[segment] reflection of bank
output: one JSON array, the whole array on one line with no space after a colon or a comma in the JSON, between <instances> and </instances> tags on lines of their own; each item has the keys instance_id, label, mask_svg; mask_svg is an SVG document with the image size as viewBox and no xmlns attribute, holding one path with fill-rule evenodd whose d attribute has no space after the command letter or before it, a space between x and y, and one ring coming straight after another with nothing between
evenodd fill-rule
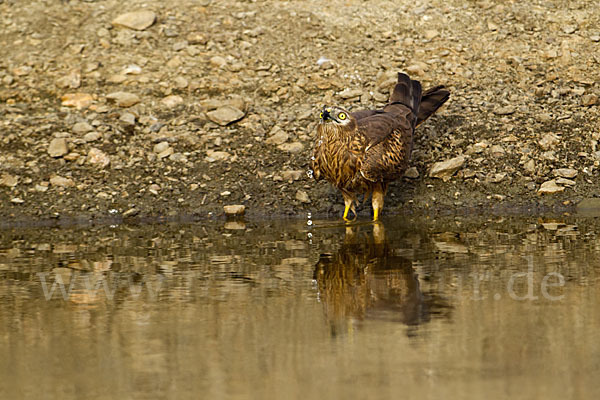
<instances>
[{"instance_id":1,"label":"reflection of bank","mask_svg":"<svg viewBox=\"0 0 600 400\"><path fill-rule=\"evenodd\" d=\"M346 227L346 236L342 247L334 254L322 254L315 268L314 277L318 283L319 296L324 305L325 312L331 324L332 334L339 333L350 319L374 319L398 322L411 326L415 326L429 321L432 313L446 307L440 299L425 295L421 291L418 278L414 270L410 259L395 254L386 238L384 228L381 222L373 225L372 235L363 234L355 227Z\"/></svg>"}]
</instances>

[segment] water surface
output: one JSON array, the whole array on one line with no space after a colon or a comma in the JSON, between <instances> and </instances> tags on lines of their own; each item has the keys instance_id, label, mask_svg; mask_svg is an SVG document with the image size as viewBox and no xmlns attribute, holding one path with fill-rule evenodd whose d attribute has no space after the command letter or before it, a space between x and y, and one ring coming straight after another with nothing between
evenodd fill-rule
<instances>
[{"instance_id":1,"label":"water surface","mask_svg":"<svg viewBox=\"0 0 600 400\"><path fill-rule=\"evenodd\" d=\"M530 399L597 398L600 393L596 380L600 371L599 264L600 251L599 226L594 219L572 220L446 218L441 220L402 218L386 218L380 225L362 224L348 228L333 221L252 222L214 222L197 224L2 230L0 239L0 399L38 399L335 398L415 398Z\"/></svg>"}]
</instances>

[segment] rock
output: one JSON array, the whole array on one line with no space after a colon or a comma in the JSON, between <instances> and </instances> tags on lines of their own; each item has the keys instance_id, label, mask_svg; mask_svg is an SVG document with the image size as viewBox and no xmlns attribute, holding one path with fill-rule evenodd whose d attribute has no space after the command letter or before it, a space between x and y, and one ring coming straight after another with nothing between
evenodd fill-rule
<instances>
[{"instance_id":1,"label":"rock","mask_svg":"<svg viewBox=\"0 0 600 400\"><path fill-rule=\"evenodd\" d=\"M96 148L91 148L87 156L87 163L98 167L103 168L107 167L110 163L110 159L108 155L102 151Z\"/></svg>"},{"instance_id":2,"label":"rock","mask_svg":"<svg viewBox=\"0 0 600 400\"><path fill-rule=\"evenodd\" d=\"M81 77L79 73L75 72L71 72L71 73L61 78L56 81L57 86L64 89L65 88L76 89L80 87L81 83Z\"/></svg>"},{"instance_id":3,"label":"rock","mask_svg":"<svg viewBox=\"0 0 600 400\"><path fill-rule=\"evenodd\" d=\"M592 40L594 42L600 42L600 35L592 35L591 37L590 35L590 40Z\"/></svg>"},{"instance_id":4,"label":"rock","mask_svg":"<svg viewBox=\"0 0 600 400\"><path fill-rule=\"evenodd\" d=\"M280 145L286 142L289 138L289 134L284 131L280 128L276 126L270 131L270 135L265 141L266 144L279 145Z\"/></svg>"},{"instance_id":5,"label":"rock","mask_svg":"<svg viewBox=\"0 0 600 400\"><path fill-rule=\"evenodd\" d=\"M310 203L310 199L308 195L305 191L299 190L296 193L295 198L302 203Z\"/></svg>"},{"instance_id":6,"label":"rock","mask_svg":"<svg viewBox=\"0 0 600 400\"><path fill-rule=\"evenodd\" d=\"M576 169L568 168L559 168L561 169L557 169L553 170L554 177L555 176L566 178L570 178L568 179L574 178L578 175L578 171Z\"/></svg>"},{"instance_id":7,"label":"rock","mask_svg":"<svg viewBox=\"0 0 600 400\"><path fill-rule=\"evenodd\" d=\"M153 150L154 153L161 153L168 149L170 146L168 142L164 141L163 141L154 145Z\"/></svg>"},{"instance_id":8,"label":"rock","mask_svg":"<svg viewBox=\"0 0 600 400\"><path fill-rule=\"evenodd\" d=\"M171 95L166 97L161 100L161 104L169 108L172 108L184 102L183 98L177 95Z\"/></svg>"},{"instance_id":9,"label":"rock","mask_svg":"<svg viewBox=\"0 0 600 400\"><path fill-rule=\"evenodd\" d=\"M98 132L89 132L83 136L83 140L86 142L92 142L97 140L101 138L103 136Z\"/></svg>"},{"instance_id":10,"label":"rock","mask_svg":"<svg viewBox=\"0 0 600 400\"><path fill-rule=\"evenodd\" d=\"M111 93L106 96L107 99L115 102L119 107L123 107L125 108L130 107L140 102L140 98L136 95L132 93L118 91L120 92L115 92Z\"/></svg>"},{"instance_id":11,"label":"rock","mask_svg":"<svg viewBox=\"0 0 600 400\"><path fill-rule=\"evenodd\" d=\"M233 157L228 152L222 151L216 151L208 150L207 153L207 157L204 159L209 162L222 161L226 161L231 159Z\"/></svg>"},{"instance_id":12,"label":"rock","mask_svg":"<svg viewBox=\"0 0 600 400\"><path fill-rule=\"evenodd\" d=\"M425 39L430 40L440 35L440 33L436 30L425 30L424 35Z\"/></svg>"},{"instance_id":13,"label":"rock","mask_svg":"<svg viewBox=\"0 0 600 400\"><path fill-rule=\"evenodd\" d=\"M559 185L568 186L575 186L576 184L576 182L570 179L560 177L556 179L556 183Z\"/></svg>"},{"instance_id":14,"label":"rock","mask_svg":"<svg viewBox=\"0 0 600 400\"><path fill-rule=\"evenodd\" d=\"M167 158L165 157L170 157L174 152L173 148L169 147L167 149L157 154L157 157L160 159Z\"/></svg>"},{"instance_id":15,"label":"rock","mask_svg":"<svg viewBox=\"0 0 600 400\"><path fill-rule=\"evenodd\" d=\"M89 123L85 122L79 122L75 124L74 124L72 128L72 131L77 134L80 135L84 134L93 130L94 129Z\"/></svg>"},{"instance_id":16,"label":"rock","mask_svg":"<svg viewBox=\"0 0 600 400\"><path fill-rule=\"evenodd\" d=\"M142 68L139 66L135 64L130 64L123 69L122 74L125 75L138 75L142 73Z\"/></svg>"},{"instance_id":17,"label":"rock","mask_svg":"<svg viewBox=\"0 0 600 400\"><path fill-rule=\"evenodd\" d=\"M459 169L463 166L466 160L466 157L461 155L457 157L441 162L434 163L430 171L429 176L435 178L440 178L445 181L449 180L452 175Z\"/></svg>"},{"instance_id":18,"label":"rock","mask_svg":"<svg viewBox=\"0 0 600 400\"><path fill-rule=\"evenodd\" d=\"M226 215L231 216L235 216L244 215L245 211L245 206L243 205L224 205L223 208Z\"/></svg>"},{"instance_id":19,"label":"rock","mask_svg":"<svg viewBox=\"0 0 600 400\"><path fill-rule=\"evenodd\" d=\"M516 109L514 107L510 106L506 106L502 107L499 107L493 110L494 114L501 116L505 115L509 115L515 113Z\"/></svg>"},{"instance_id":20,"label":"rock","mask_svg":"<svg viewBox=\"0 0 600 400\"><path fill-rule=\"evenodd\" d=\"M116 27L122 27L131 29L136 30L144 30L153 25L156 20L156 15L153 11L145 10L140 10L142 11L137 11L125 13L120 15L111 22L112 25Z\"/></svg>"},{"instance_id":21,"label":"rock","mask_svg":"<svg viewBox=\"0 0 600 400\"><path fill-rule=\"evenodd\" d=\"M560 140L559 139L555 134L551 133L547 133L547 134L542 137L542 138L538 143L540 147L544 150L549 150L558 144Z\"/></svg>"},{"instance_id":22,"label":"rock","mask_svg":"<svg viewBox=\"0 0 600 400\"><path fill-rule=\"evenodd\" d=\"M92 104L93 100L93 96L87 93L67 93L61 97L61 105L69 107L75 107L78 109L87 108Z\"/></svg>"},{"instance_id":23,"label":"rock","mask_svg":"<svg viewBox=\"0 0 600 400\"><path fill-rule=\"evenodd\" d=\"M68 148L67 142L65 138L54 138L50 143L47 151L50 156L56 158L61 157L68 153L69 149Z\"/></svg>"},{"instance_id":24,"label":"rock","mask_svg":"<svg viewBox=\"0 0 600 400\"><path fill-rule=\"evenodd\" d=\"M416 167L411 167L407 169L404 174L404 177L411 179L416 179L419 177L419 173Z\"/></svg>"},{"instance_id":25,"label":"rock","mask_svg":"<svg viewBox=\"0 0 600 400\"><path fill-rule=\"evenodd\" d=\"M424 75L428 68L426 63L416 63L411 65L406 68L406 72L410 74L423 75Z\"/></svg>"},{"instance_id":26,"label":"rock","mask_svg":"<svg viewBox=\"0 0 600 400\"><path fill-rule=\"evenodd\" d=\"M244 222L240 221L226 221L224 225L224 228L227 230L244 230L246 229L246 225Z\"/></svg>"},{"instance_id":27,"label":"rock","mask_svg":"<svg viewBox=\"0 0 600 400\"><path fill-rule=\"evenodd\" d=\"M551 180L543 183L542 184L538 191L538 194L552 194L562 192L564 191L564 187L557 185L556 181L555 180Z\"/></svg>"},{"instance_id":28,"label":"rock","mask_svg":"<svg viewBox=\"0 0 600 400\"><path fill-rule=\"evenodd\" d=\"M599 104L599 99L597 95L593 94L587 94L583 96L582 95L581 101L583 106L593 106Z\"/></svg>"},{"instance_id":29,"label":"rock","mask_svg":"<svg viewBox=\"0 0 600 400\"><path fill-rule=\"evenodd\" d=\"M565 32L567 34L572 34L577 31L578 27L575 25L567 25L562 27L564 33Z\"/></svg>"},{"instance_id":30,"label":"rock","mask_svg":"<svg viewBox=\"0 0 600 400\"><path fill-rule=\"evenodd\" d=\"M180 153L173 153L169 156L169 160L175 162L179 162L184 163L188 161L187 157L184 154Z\"/></svg>"},{"instance_id":31,"label":"rock","mask_svg":"<svg viewBox=\"0 0 600 400\"><path fill-rule=\"evenodd\" d=\"M525 171L529 173L530 174L534 174L535 172L535 166L536 168L535 161L532 159L531 159L525 163L524 167Z\"/></svg>"},{"instance_id":32,"label":"rock","mask_svg":"<svg viewBox=\"0 0 600 400\"><path fill-rule=\"evenodd\" d=\"M504 149L501 145L494 145L490 148L489 153L495 157L500 157L504 155L506 153Z\"/></svg>"},{"instance_id":33,"label":"rock","mask_svg":"<svg viewBox=\"0 0 600 400\"><path fill-rule=\"evenodd\" d=\"M286 181L290 182L299 180L304 174L304 170L290 170L288 171L282 171L281 173L281 177Z\"/></svg>"},{"instance_id":34,"label":"rock","mask_svg":"<svg viewBox=\"0 0 600 400\"><path fill-rule=\"evenodd\" d=\"M58 175L53 175L50 179L50 183L52 186L56 186L65 188L70 187L74 187L75 185L74 181L72 179L63 177Z\"/></svg>"},{"instance_id":35,"label":"rock","mask_svg":"<svg viewBox=\"0 0 600 400\"><path fill-rule=\"evenodd\" d=\"M222 68L227 64L227 60L224 58L220 56L214 56L209 60L210 64L216 67Z\"/></svg>"},{"instance_id":36,"label":"rock","mask_svg":"<svg viewBox=\"0 0 600 400\"><path fill-rule=\"evenodd\" d=\"M24 200L20 198L16 197L15 198L11 198L11 203L16 204L20 204L24 203Z\"/></svg>"},{"instance_id":37,"label":"rock","mask_svg":"<svg viewBox=\"0 0 600 400\"><path fill-rule=\"evenodd\" d=\"M208 118L213 122L217 123L218 125L225 126L231 123L239 120L244 117L245 113L237 108L229 105L225 105L207 113Z\"/></svg>"},{"instance_id":38,"label":"rock","mask_svg":"<svg viewBox=\"0 0 600 400\"><path fill-rule=\"evenodd\" d=\"M19 177L8 174L3 174L0 178L0 186L13 187L17 186L18 182L18 178Z\"/></svg>"},{"instance_id":39,"label":"rock","mask_svg":"<svg viewBox=\"0 0 600 400\"><path fill-rule=\"evenodd\" d=\"M362 90L358 89L346 89L344 90L337 95L343 99L350 99L359 97L362 93Z\"/></svg>"},{"instance_id":40,"label":"rock","mask_svg":"<svg viewBox=\"0 0 600 400\"><path fill-rule=\"evenodd\" d=\"M287 152L294 154L298 153L302 151L304 147L301 142L294 142L292 143L285 143L278 146L277 147L279 150Z\"/></svg>"},{"instance_id":41,"label":"rock","mask_svg":"<svg viewBox=\"0 0 600 400\"><path fill-rule=\"evenodd\" d=\"M40 184L36 184L34 188L36 190L34 191L40 192L42 193L47 191L48 190L48 186L46 181L44 185Z\"/></svg>"},{"instance_id":42,"label":"rock","mask_svg":"<svg viewBox=\"0 0 600 400\"><path fill-rule=\"evenodd\" d=\"M134 207L133 207L124 212L122 215L123 218L128 218L136 216L138 213L139 215L139 210Z\"/></svg>"},{"instance_id":43,"label":"rock","mask_svg":"<svg viewBox=\"0 0 600 400\"><path fill-rule=\"evenodd\" d=\"M125 125L134 126L136 121L136 118L134 114L127 112L125 112L120 116L119 121L121 122Z\"/></svg>"},{"instance_id":44,"label":"rock","mask_svg":"<svg viewBox=\"0 0 600 400\"><path fill-rule=\"evenodd\" d=\"M189 86L188 80L181 76L177 76L173 81L176 87L182 89L183 89Z\"/></svg>"}]
</instances>

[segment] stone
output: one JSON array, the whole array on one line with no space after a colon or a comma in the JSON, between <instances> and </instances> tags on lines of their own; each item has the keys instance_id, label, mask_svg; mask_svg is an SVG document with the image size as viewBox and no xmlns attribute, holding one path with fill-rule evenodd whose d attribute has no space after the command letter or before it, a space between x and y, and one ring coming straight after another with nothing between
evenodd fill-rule
<instances>
[{"instance_id":1,"label":"stone","mask_svg":"<svg viewBox=\"0 0 600 400\"><path fill-rule=\"evenodd\" d=\"M570 179L560 177L556 179L556 183L559 185L568 186L575 186L576 184L576 182Z\"/></svg>"},{"instance_id":2,"label":"stone","mask_svg":"<svg viewBox=\"0 0 600 400\"><path fill-rule=\"evenodd\" d=\"M307 193L306 192L302 190L298 190L296 193L295 198L302 203L310 203L310 199Z\"/></svg>"},{"instance_id":3,"label":"stone","mask_svg":"<svg viewBox=\"0 0 600 400\"><path fill-rule=\"evenodd\" d=\"M47 150L48 154L52 157L57 158L61 157L68 153L69 149L68 148L67 142L65 138L54 138L50 143Z\"/></svg>"},{"instance_id":4,"label":"stone","mask_svg":"<svg viewBox=\"0 0 600 400\"><path fill-rule=\"evenodd\" d=\"M214 56L209 60L210 64L216 67L222 68L223 67L227 64L227 60L224 58L220 56Z\"/></svg>"},{"instance_id":5,"label":"stone","mask_svg":"<svg viewBox=\"0 0 600 400\"><path fill-rule=\"evenodd\" d=\"M505 115L509 115L515 113L516 109L514 107L510 106L506 106L502 107L499 107L493 110L494 114L501 116Z\"/></svg>"},{"instance_id":6,"label":"stone","mask_svg":"<svg viewBox=\"0 0 600 400\"><path fill-rule=\"evenodd\" d=\"M163 141L154 145L153 150L154 153L161 153L168 149L170 146L168 142L164 141Z\"/></svg>"},{"instance_id":7,"label":"stone","mask_svg":"<svg viewBox=\"0 0 600 400\"><path fill-rule=\"evenodd\" d=\"M8 174L3 174L0 178L0 186L13 187L17 186L18 182L18 178L19 177Z\"/></svg>"},{"instance_id":8,"label":"stone","mask_svg":"<svg viewBox=\"0 0 600 400\"><path fill-rule=\"evenodd\" d=\"M94 129L89 123L85 122L79 122L75 124L74 124L72 128L72 131L76 134L81 135L91 131Z\"/></svg>"},{"instance_id":9,"label":"stone","mask_svg":"<svg viewBox=\"0 0 600 400\"><path fill-rule=\"evenodd\" d=\"M60 78L56 81L57 86L61 88L65 88L76 89L80 87L81 83L81 77L79 73L76 72L72 72Z\"/></svg>"},{"instance_id":10,"label":"stone","mask_svg":"<svg viewBox=\"0 0 600 400\"><path fill-rule=\"evenodd\" d=\"M46 184L44 185L40 184L36 184L34 188L35 190L36 191L42 193L47 191L48 189L48 185Z\"/></svg>"},{"instance_id":11,"label":"stone","mask_svg":"<svg viewBox=\"0 0 600 400\"><path fill-rule=\"evenodd\" d=\"M265 141L266 144L279 145L280 145L286 142L289 138L289 134L284 131L280 128L276 126L270 131L269 135L270 135Z\"/></svg>"},{"instance_id":12,"label":"stone","mask_svg":"<svg viewBox=\"0 0 600 400\"><path fill-rule=\"evenodd\" d=\"M15 198L11 198L11 203L16 204L20 204L24 203L24 200L20 198L16 197Z\"/></svg>"},{"instance_id":13,"label":"stone","mask_svg":"<svg viewBox=\"0 0 600 400\"><path fill-rule=\"evenodd\" d=\"M74 107L78 109L86 108L90 106L94 100L92 95L85 93L67 93L61 97L61 105L69 107Z\"/></svg>"},{"instance_id":14,"label":"stone","mask_svg":"<svg viewBox=\"0 0 600 400\"><path fill-rule=\"evenodd\" d=\"M543 183L542 184L538 191L538 194L551 194L563 192L565 188L561 186L557 185L556 181L555 180L551 180Z\"/></svg>"},{"instance_id":15,"label":"stone","mask_svg":"<svg viewBox=\"0 0 600 400\"><path fill-rule=\"evenodd\" d=\"M439 31L435 30L425 30L424 35L425 39L430 40L431 40L440 35Z\"/></svg>"},{"instance_id":16,"label":"stone","mask_svg":"<svg viewBox=\"0 0 600 400\"><path fill-rule=\"evenodd\" d=\"M127 112L125 112L120 116L119 121L126 125L132 126L135 125L136 119L135 115L131 113Z\"/></svg>"},{"instance_id":17,"label":"stone","mask_svg":"<svg viewBox=\"0 0 600 400\"><path fill-rule=\"evenodd\" d=\"M233 157L228 152L222 151L216 151L208 150L207 153L207 157L204 159L209 162L222 161L226 161L231 159Z\"/></svg>"},{"instance_id":18,"label":"stone","mask_svg":"<svg viewBox=\"0 0 600 400\"><path fill-rule=\"evenodd\" d=\"M184 154L180 153L173 153L169 156L169 160L175 162L179 162L184 163L188 161L187 157Z\"/></svg>"},{"instance_id":19,"label":"stone","mask_svg":"<svg viewBox=\"0 0 600 400\"><path fill-rule=\"evenodd\" d=\"M278 146L277 147L279 150L287 152L294 154L298 153L302 151L304 147L302 143L298 142L295 142L291 143L285 143Z\"/></svg>"},{"instance_id":20,"label":"stone","mask_svg":"<svg viewBox=\"0 0 600 400\"><path fill-rule=\"evenodd\" d=\"M128 218L136 216L138 213L139 215L139 210L135 208L130 208L122 214L123 219L124 218Z\"/></svg>"},{"instance_id":21,"label":"stone","mask_svg":"<svg viewBox=\"0 0 600 400\"><path fill-rule=\"evenodd\" d=\"M188 80L181 76L177 76L173 81L176 87L182 89L183 89L189 86Z\"/></svg>"},{"instance_id":22,"label":"stone","mask_svg":"<svg viewBox=\"0 0 600 400\"><path fill-rule=\"evenodd\" d=\"M536 168L535 161L532 159L531 159L525 163L524 166L525 171L530 174L534 174L535 172L535 166Z\"/></svg>"},{"instance_id":23,"label":"stone","mask_svg":"<svg viewBox=\"0 0 600 400\"><path fill-rule=\"evenodd\" d=\"M358 89L346 89L344 90L338 94L341 98L346 100L359 97L362 93L362 90Z\"/></svg>"},{"instance_id":24,"label":"stone","mask_svg":"<svg viewBox=\"0 0 600 400\"><path fill-rule=\"evenodd\" d=\"M593 106L599 104L599 99L597 95L593 94L587 94L582 96L581 101L583 106Z\"/></svg>"},{"instance_id":25,"label":"stone","mask_svg":"<svg viewBox=\"0 0 600 400\"><path fill-rule=\"evenodd\" d=\"M166 97L161 100L161 104L169 108L172 108L183 103L184 101L182 97L177 95L171 95Z\"/></svg>"},{"instance_id":26,"label":"stone","mask_svg":"<svg viewBox=\"0 0 600 400\"><path fill-rule=\"evenodd\" d=\"M500 157L504 155L506 153L504 148L500 145L494 145L490 148L489 153L495 157Z\"/></svg>"},{"instance_id":27,"label":"stone","mask_svg":"<svg viewBox=\"0 0 600 400\"><path fill-rule=\"evenodd\" d=\"M555 176L571 179L576 177L578 175L578 171L576 169L570 168L560 168L553 170L554 177Z\"/></svg>"},{"instance_id":28,"label":"stone","mask_svg":"<svg viewBox=\"0 0 600 400\"><path fill-rule=\"evenodd\" d=\"M98 132L89 132L83 136L83 140L86 142L92 142L97 140L101 138L103 136Z\"/></svg>"},{"instance_id":29,"label":"stone","mask_svg":"<svg viewBox=\"0 0 600 400\"><path fill-rule=\"evenodd\" d=\"M281 177L286 181L290 182L299 180L304 174L304 170L289 170L287 171L282 171L281 173Z\"/></svg>"},{"instance_id":30,"label":"stone","mask_svg":"<svg viewBox=\"0 0 600 400\"><path fill-rule=\"evenodd\" d=\"M114 27L122 27L130 29L137 30L141 31L146 29L153 25L156 20L156 15L153 11L147 10L142 10L138 11L130 12L122 14L115 18L111 23Z\"/></svg>"},{"instance_id":31,"label":"stone","mask_svg":"<svg viewBox=\"0 0 600 400\"><path fill-rule=\"evenodd\" d=\"M457 157L441 162L434 163L430 170L429 175L430 177L443 179L445 181L449 180L452 175L466 163L466 157L461 155Z\"/></svg>"},{"instance_id":32,"label":"stone","mask_svg":"<svg viewBox=\"0 0 600 400\"><path fill-rule=\"evenodd\" d=\"M244 112L230 105L225 105L220 107L213 111L209 111L207 114L208 118L213 122L221 126L225 126L229 124L237 121L243 118L245 114Z\"/></svg>"},{"instance_id":33,"label":"stone","mask_svg":"<svg viewBox=\"0 0 600 400\"><path fill-rule=\"evenodd\" d=\"M110 159L108 155L99 149L95 148L91 148L88 153L87 158L87 163L98 167L103 168L107 167L110 163Z\"/></svg>"},{"instance_id":34,"label":"stone","mask_svg":"<svg viewBox=\"0 0 600 400\"><path fill-rule=\"evenodd\" d=\"M416 167L411 167L407 169L404 174L404 177L411 179L416 179L419 177L419 173Z\"/></svg>"},{"instance_id":35,"label":"stone","mask_svg":"<svg viewBox=\"0 0 600 400\"><path fill-rule=\"evenodd\" d=\"M64 187L62 188L74 187L75 185L74 181L72 179L64 177L57 175L53 175L50 179L50 184L53 186Z\"/></svg>"},{"instance_id":36,"label":"stone","mask_svg":"<svg viewBox=\"0 0 600 400\"><path fill-rule=\"evenodd\" d=\"M244 214L245 212L245 206L243 205L224 205L223 208L226 215L231 216L239 216Z\"/></svg>"},{"instance_id":37,"label":"stone","mask_svg":"<svg viewBox=\"0 0 600 400\"><path fill-rule=\"evenodd\" d=\"M107 100L113 101L120 107L127 108L132 106L140 102L140 98L136 95L132 93L119 91L120 92L114 92L106 95Z\"/></svg>"},{"instance_id":38,"label":"stone","mask_svg":"<svg viewBox=\"0 0 600 400\"><path fill-rule=\"evenodd\" d=\"M556 146L560 141L558 137L555 134L551 133L547 133L547 134L543 136L541 140L538 143L540 147L544 150L549 150Z\"/></svg>"}]
</instances>

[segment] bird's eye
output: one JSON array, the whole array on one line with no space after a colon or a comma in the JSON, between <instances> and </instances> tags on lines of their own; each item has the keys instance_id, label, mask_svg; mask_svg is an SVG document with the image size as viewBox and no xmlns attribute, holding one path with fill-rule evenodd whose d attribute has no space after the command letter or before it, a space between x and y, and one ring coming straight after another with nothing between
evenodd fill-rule
<instances>
[{"instance_id":1,"label":"bird's eye","mask_svg":"<svg viewBox=\"0 0 600 400\"><path fill-rule=\"evenodd\" d=\"M320 119L323 119L324 114L322 113L324 112L320 112L320 116L319 114Z\"/></svg>"},{"instance_id":2,"label":"bird's eye","mask_svg":"<svg viewBox=\"0 0 600 400\"><path fill-rule=\"evenodd\" d=\"M338 114L338 118L341 120L345 120L347 117L346 113L343 112Z\"/></svg>"}]
</instances>

